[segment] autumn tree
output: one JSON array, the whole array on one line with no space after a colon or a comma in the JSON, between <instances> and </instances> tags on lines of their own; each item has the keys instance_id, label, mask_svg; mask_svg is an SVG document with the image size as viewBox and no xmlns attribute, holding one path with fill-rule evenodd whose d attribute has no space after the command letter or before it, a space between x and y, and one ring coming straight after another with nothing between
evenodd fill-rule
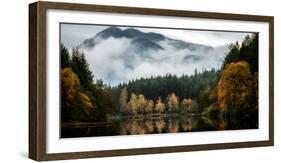
<instances>
[{"instance_id":1,"label":"autumn tree","mask_svg":"<svg viewBox=\"0 0 281 163\"><path fill-rule=\"evenodd\" d=\"M86 94L81 91L80 86L80 82L78 76L73 72L71 68L64 68L61 73L61 88L62 86L61 94L62 120L71 120L69 119L76 120L84 120L89 118L89 111L93 109L93 104L90 99Z\"/></svg>"},{"instance_id":2,"label":"autumn tree","mask_svg":"<svg viewBox=\"0 0 281 163\"><path fill-rule=\"evenodd\" d=\"M188 99L184 98L181 103L181 104L185 111L189 111L188 110L191 105L192 100L190 99Z\"/></svg>"},{"instance_id":3,"label":"autumn tree","mask_svg":"<svg viewBox=\"0 0 281 163\"><path fill-rule=\"evenodd\" d=\"M63 106L69 106L75 99L77 95L77 93L80 87L80 82L78 76L70 69L72 68L66 68L62 70L61 75L61 81L62 91L61 93L63 98L62 101L66 103L63 103Z\"/></svg>"},{"instance_id":4,"label":"autumn tree","mask_svg":"<svg viewBox=\"0 0 281 163\"><path fill-rule=\"evenodd\" d=\"M165 105L162 101L161 97L159 97L156 103L155 107L155 111L159 113L163 113L165 110Z\"/></svg>"},{"instance_id":5,"label":"autumn tree","mask_svg":"<svg viewBox=\"0 0 281 163\"><path fill-rule=\"evenodd\" d=\"M146 100L143 94L139 94L138 97L137 102L138 112L140 113L144 113L144 111L146 104Z\"/></svg>"},{"instance_id":6,"label":"autumn tree","mask_svg":"<svg viewBox=\"0 0 281 163\"><path fill-rule=\"evenodd\" d=\"M259 73L255 72L253 78L253 92L254 96L253 94L251 102L252 106L250 106L256 110L258 110L258 99L259 95L258 88L259 87L258 82L258 77L259 79L258 74Z\"/></svg>"},{"instance_id":7,"label":"autumn tree","mask_svg":"<svg viewBox=\"0 0 281 163\"><path fill-rule=\"evenodd\" d=\"M162 119L157 119L159 120L155 121L155 126L158 132L158 133L162 133L162 131L165 127L166 126L166 122Z\"/></svg>"},{"instance_id":8,"label":"autumn tree","mask_svg":"<svg viewBox=\"0 0 281 163\"><path fill-rule=\"evenodd\" d=\"M190 106L189 107L189 111L192 112L201 112L201 110L199 110L199 108L198 104L196 100L192 100Z\"/></svg>"},{"instance_id":9,"label":"autumn tree","mask_svg":"<svg viewBox=\"0 0 281 163\"><path fill-rule=\"evenodd\" d=\"M170 93L172 94L168 95L167 99L167 103L168 109L170 112L175 111L179 110L178 109L178 106L179 102L178 97L174 94L176 93Z\"/></svg>"},{"instance_id":10,"label":"autumn tree","mask_svg":"<svg viewBox=\"0 0 281 163\"><path fill-rule=\"evenodd\" d=\"M145 111L147 114L151 114L153 110L154 106L154 104L153 100L146 100L146 104Z\"/></svg>"},{"instance_id":11,"label":"autumn tree","mask_svg":"<svg viewBox=\"0 0 281 163\"><path fill-rule=\"evenodd\" d=\"M142 94L148 99L154 100L155 104L159 96L161 96L164 103L164 96L165 98L165 103L167 103L166 97L171 93L175 93L178 98L181 99L188 97L192 99L197 99L199 94L202 90L205 90L207 86L211 86L216 85L219 79L220 74L220 70L213 69L207 70L197 71L197 74L187 75L183 74L182 76L178 76L169 74L162 76L152 76L148 78L142 78L131 80L127 83L123 83L113 88L119 90L119 91L125 87L127 88L129 94L133 93Z\"/></svg>"},{"instance_id":12,"label":"autumn tree","mask_svg":"<svg viewBox=\"0 0 281 163\"><path fill-rule=\"evenodd\" d=\"M241 62L232 63L228 64L222 71L220 80L218 84L218 100L219 108L223 110L234 109L237 111L241 109L246 109L250 107L249 100L253 94L253 77L250 71L250 67L248 63L244 61L239 61Z\"/></svg>"},{"instance_id":13,"label":"autumn tree","mask_svg":"<svg viewBox=\"0 0 281 163\"><path fill-rule=\"evenodd\" d=\"M61 58L61 66L62 76L61 81L62 85L61 102L61 109L68 112L62 112L62 116L64 120L72 120L74 119L82 121L105 121L109 114L110 115L117 114L119 111L114 104L112 99L111 90L101 79L97 80L93 80L93 75L90 69L90 66L87 61L83 52L76 47L72 49L71 57L66 47L62 43L60 50ZM125 101L123 104L127 103ZM72 83L76 83L75 85Z\"/></svg>"},{"instance_id":14,"label":"autumn tree","mask_svg":"<svg viewBox=\"0 0 281 163\"><path fill-rule=\"evenodd\" d=\"M137 114L138 104L137 105L138 101L136 94L132 93L130 99L130 101L128 103L128 110L130 114L136 115Z\"/></svg>"},{"instance_id":15,"label":"autumn tree","mask_svg":"<svg viewBox=\"0 0 281 163\"><path fill-rule=\"evenodd\" d=\"M77 101L81 101L81 106L89 117L90 114L89 111L93 108L93 104L92 104L91 100L85 93L79 92L78 96L79 100Z\"/></svg>"}]
</instances>

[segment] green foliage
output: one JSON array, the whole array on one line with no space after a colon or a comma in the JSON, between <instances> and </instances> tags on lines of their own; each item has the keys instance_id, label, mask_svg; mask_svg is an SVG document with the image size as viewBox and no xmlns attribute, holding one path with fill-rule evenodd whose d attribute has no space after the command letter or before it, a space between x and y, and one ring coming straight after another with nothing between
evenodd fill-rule
<instances>
[{"instance_id":1,"label":"green foliage","mask_svg":"<svg viewBox=\"0 0 281 163\"><path fill-rule=\"evenodd\" d=\"M116 95L121 99L117 100L113 100L116 106L120 106L122 112L127 114L131 114L148 113L145 110L148 100L150 100L152 105L154 105L154 109L151 109L151 113L157 113L155 107L159 108L166 107L158 113L170 113L191 112L202 112L203 108L207 106L217 99L214 97L216 93L214 90L218 80L220 72L213 69L209 71L205 70L201 72L195 71L194 75L185 75L178 77L174 75L170 75L154 77L144 79L144 78L139 79L130 81L126 84L123 84L116 87L111 88L112 94ZM131 100L126 104L125 103L124 94L132 94L136 95L136 103ZM208 100L203 99L200 95L209 87L210 91L205 93L208 99ZM138 97L139 95L143 96L142 100L142 107L137 107L139 106L138 101L139 103ZM180 101L185 100L189 99L190 103L187 108L187 103ZM160 104L158 104L159 100L159 97L163 97ZM136 106L136 112L132 111L133 106ZM202 103L204 107L201 106L200 102ZM113 99L117 99L114 96ZM146 106L144 102L144 101L146 101ZM200 100L202 101L196 103ZM126 90L126 93L123 92Z\"/></svg>"},{"instance_id":2,"label":"green foliage","mask_svg":"<svg viewBox=\"0 0 281 163\"><path fill-rule=\"evenodd\" d=\"M198 72L193 75L187 76L189 75L184 75L180 77L173 75L167 74L169 75L164 76L152 77L144 79L144 78L139 79L130 81L128 83L119 85L119 86L112 89L116 89L120 90L126 87L129 94L134 93L139 94L143 94L147 98L156 101L160 95L162 97L167 97L170 93L174 93L179 97L177 98L183 99L187 97L193 99L197 99L200 92L204 90L208 87L216 84L219 78L219 71L213 69L209 71L205 70L201 72Z\"/></svg>"},{"instance_id":3,"label":"green foliage","mask_svg":"<svg viewBox=\"0 0 281 163\"><path fill-rule=\"evenodd\" d=\"M241 47L237 41L236 44L231 44L229 47L230 51L229 52L225 58L222 68L223 68L228 64L234 62L242 61L246 61L250 66L252 74L254 72L258 72L258 34L254 34L250 36L248 34L244 39L241 45Z\"/></svg>"},{"instance_id":4,"label":"green foliage","mask_svg":"<svg viewBox=\"0 0 281 163\"><path fill-rule=\"evenodd\" d=\"M93 112L89 113L91 114L91 121L102 121L106 120L108 114L109 115L115 114L118 112L114 106L111 99L111 95L110 91L106 88L104 87L100 87L96 85L92 84L89 89L88 92L89 96L90 94L91 99L95 104L95 106Z\"/></svg>"},{"instance_id":5,"label":"green foliage","mask_svg":"<svg viewBox=\"0 0 281 163\"><path fill-rule=\"evenodd\" d=\"M227 55L223 63L221 76L217 88L217 99L218 106L224 113L229 115L238 114L256 114L258 110L258 34L254 34L251 36L246 36L241 45L238 44L230 46L230 51Z\"/></svg>"},{"instance_id":6,"label":"green foliage","mask_svg":"<svg viewBox=\"0 0 281 163\"><path fill-rule=\"evenodd\" d=\"M238 42L234 43L236 44L230 44L229 49L229 51L225 58L222 68L224 68L226 65L227 64L241 60L240 53L240 46Z\"/></svg>"},{"instance_id":7,"label":"green foliage","mask_svg":"<svg viewBox=\"0 0 281 163\"><path fill-rule=\"evenodd\" d=\"M84 53L82 52L77 48L73 48L72 50L71 63L71 67L73 71L77 74L80 80L82 89L86 90L90 87L93 82L93 77L94 77L91 71L90 70L89 65L86 60L85 57Z\"/></svg>"},{"instance_id":8,"label":"green foliage","mask_svg":"<svg viewBox=\"0 0 281 163\"><path fill-rule=\"evenodd\" d=\"M62 111L61 118L63 122L68 121L78 121L82 122L89 121L105 121L108 115L117 113L116 107L113 105L112 100L110 89L104 85L102 80L96 80L94 83L92 73L89 68L89 64L87 62L85 58L84 53L77 48L73 48L71 58L68 51L62 43L61 48L61 65L62 69L61 78L61 109Z\"/></svg>"},{"instance_id":9,"label":"green foliage","mask_svg":"<svg viewBox=\"0 0 281 163\"><path fill-rule=\"evenodd\" d=\"M169 74L162 76L135 79L114 87L107 86L102 80L94 80L94 76L90 70L90 66L85 58L84 53L77 48L73 48L71 55L62 43L61 48L61 65L62 71L61 80L61 97L62 121L79 121L83 122L88 121L106 121L108 116L121 114L131 116L149 114L175 114L182 113L186 114L193 113L214 117L222 116L243 115L245 114L257 116L258 106L258 35L254 34L251 36L246 36L240 46L238 42L229 46L229 53L227 54L220 70L204 70L200 71L196 70L193 75L186 75L178 76ZM226 126L222 124L222 129Z\"/></svg>"},{"instance_id":10,"label":"green foliage","mask_svg":"<svg viewBox=\"0 0 281 163\"><path fill-rule=\"evenodd\" d=\"M80 82L78 76L73 72L71 68L64 68L61 73L61 102L62 120L65 121L74 121L87 120L89 115L89 110L90 112L93 108L93 104L90 100L90 99L80 88Z\"/></svg>"},{"instance_id":11,"label":"green foliage","mask_svg":"<svg viewBox=\"0 0 281 163\"><path fill-rule=\"evenodd\" d=\"M209 105L211 106L206 107L202 113L203 116L206 116L214 118L218 118L221 113L221 110L217 107L213 105Z\"/></svg>"},{"instance_id":12,"label":"green foliage","mask_svg":"<svg viewBox=\"0 0 281 163\"><path fill-rule=\"evenodd\" d=\"M70 56L68 51L66 47L62 44L60 45L61 51L60 50L61 60L61 67L62 69L68 67L70 67Z\"/></svg>"},{"instance_id":13,"label":"green foliage","mask_svg":"<svg viewBox=\"0 0 281 163\"><path fill-rule=\"evenodd\" d=\"M199 94L198 99L199 108L202 109L211 105L217 103L217 85L212 85L214 86L210 86L206 87L206 89L201 91ZM200 110L202 111L204 110Z\"/></svg>"},{"instance_id":14,"label":"green foliage","mask_svg":"<svg viewBox=\"0 0 281 163\"><path fill-rule=\"evenodd\" d=\"M243 60L247 62L250 66L251 71L252 73L257 72L258 72L258 34L255 34L251 36L246 36L243 42L242 43L240 50L240 60Z\"/></svg>"}]
</instances>

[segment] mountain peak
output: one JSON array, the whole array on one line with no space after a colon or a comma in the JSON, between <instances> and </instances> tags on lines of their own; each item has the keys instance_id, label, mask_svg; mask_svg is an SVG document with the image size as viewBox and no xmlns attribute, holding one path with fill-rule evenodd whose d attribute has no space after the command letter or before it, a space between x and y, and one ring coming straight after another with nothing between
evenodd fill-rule
<instances>
[{"instance_id":1,"label":"mountain peak","mask_svg":"<svg viewBox=\"0 0 281 163\"><path fill-rule=\"evenodd\" d=\"M193 43L180 40L173 39L168 37L166 37L160 33L152 32L145 32L134 28L130 28L124 29L114 26L111 26L101 31L93 37L85 40L78 46L81 48L92 48L103 41L111 37L116 39L123 38L129 39L138 52L145 51L150 49L157 50L164 50L165 48L161 46L161 41L167 40L174 48L179 49L188 49L192 51L196 50L197 49L211 50L213 48L212 47L205 45L195 44Z\"/></svg>"},{"instance_id":2,"label":"mountain peak","mask_svg":"<svg viewBox=\"0 0 281 163\"><path fill-rule=\"evenodd\" d=\"M104 30L98 33L95 37L97 36L101 37L105 39L111 36L114 37L119 38L123 36L123 34L124 34L122 29L114 26L110 26L112 27L107 28Z\"/></svg>"}]
</instances>

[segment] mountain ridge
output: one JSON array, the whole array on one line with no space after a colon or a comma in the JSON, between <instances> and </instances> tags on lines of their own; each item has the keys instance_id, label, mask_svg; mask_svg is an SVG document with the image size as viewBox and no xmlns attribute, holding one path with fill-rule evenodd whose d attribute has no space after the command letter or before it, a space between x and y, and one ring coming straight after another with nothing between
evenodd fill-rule
<instances>
[{"instance_id":1,"label":"mountain ridge","mask_svg":"<svg viewBox=\"0 0 281 163\"><path fill-rule=\"evenodd\" d=\"M170 42L171 45L178 49L188 49L192 51L199 49L199 48L205 50L212 50L213 48L212 46L194 43L189 42L168 37L167 37L162 34L157 33L153 32L143 32L139 30L132 28L128 28L123 30L119 27L111 26L101 31L94 36L90 38L84 40L78 47L80 48L84 48L88 49L93 48L104 40L109 39L110 37L118 39L122 38L126 38L132 40L132 44L133 43L138 46L145 50L151 49L156 50L162 50L166 49L159 44L159 43L166 40Z\"/></svg>"}]
</instances>

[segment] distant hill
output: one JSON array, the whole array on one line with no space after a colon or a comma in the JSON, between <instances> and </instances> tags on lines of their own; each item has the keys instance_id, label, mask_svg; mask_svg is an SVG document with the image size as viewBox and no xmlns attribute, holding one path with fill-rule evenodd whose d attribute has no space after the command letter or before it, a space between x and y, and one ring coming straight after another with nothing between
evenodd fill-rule
<instances>
[{"instance_id":1,"label":"distant hill","mask_svg":"<svg viewBox=\"0 0 281 163\"><path fill-rule=\"evenodd\" d=\"M209 45L205 45L181 40L168 37L160 33L152 32L145 32L137 28L127 28L127 29L111 26L101 31L95 35L82 41L78 47L85 52L85 55L92 69L91 69L97 78L101 78L108 84L113 86L140 77L147 78L151 76L160 75L171 74L175 75L190 74L194 73L195 67L199 71L206 69L210 70L212 68L218 69L223 61L225 54L228 50L228 45L224 45L217 47L213 47ZM187 40L191 36L186 35Z\"/></svg>"},{"instance_id":2,"label":"distant hill","mask_svg":"<svg viewBox=\"0 0 281 163\"><path fill-rule=\"evenodd\" d=\"M161 46L160 42L163 41L168 41L168 44L172 46L177 49L188 49L192 51L199 50L197 49L209 51L208 50L213 50L213 47L206 45L192 43L174 39L170 38L158 33L150 32L146 33L133 28L130 28L122 30L121 28L115 27L110 27L100 32L93 37L85 40L78 46L81 48L85 48L87 49L92 48L101 43L105 40L109 39L110 37L115 38L126 38L131 40L132 42L132 46L134 46L139 50L165 50L165 47Z\"/></svg>"}]
</instances>

